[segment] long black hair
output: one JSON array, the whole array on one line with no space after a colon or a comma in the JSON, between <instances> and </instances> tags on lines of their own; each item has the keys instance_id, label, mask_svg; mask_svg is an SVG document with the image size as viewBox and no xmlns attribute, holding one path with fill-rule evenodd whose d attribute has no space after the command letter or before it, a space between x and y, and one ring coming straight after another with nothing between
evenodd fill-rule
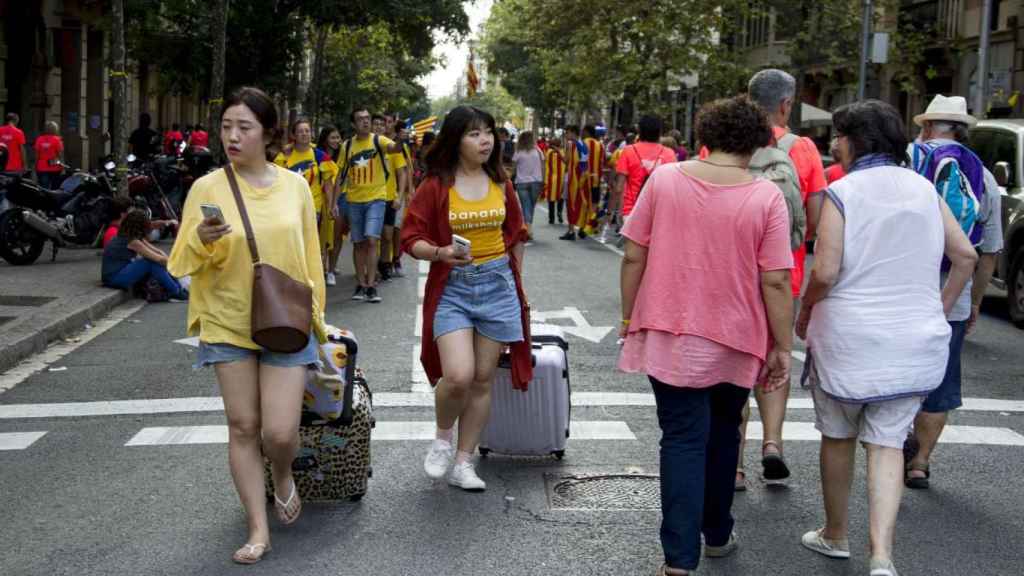
<instances>
[{"instance_id":1,"label":"long black hair","mask_svg":"<svg viewBox=\"0 0 1024 576\"><path fill-rule=\"evenodd\" d=\"M341 135L340 131L332 125L328 125L322 129L317 140L316 147L330 156L333 161L337 162L340 156L342 143L339 143L338 149L334 150L330 148L328 141L331 133L337 132Z\"/></svg>"},{"instance_id":2,"label":"long black hair","mask_svg":"<svg viewBox=\"0 0 1024 576\"><path fill-rule=\"evenodd\" d=\"M490 156L482 168L494 182L502 184L508 180L501 161L502 150L497 140L496 123L494 117L484 110L470 106L458 106L450 111L444 119L439 135L427 151L425 158L428 174L445 179L453 179L459 162L461 141L466 132L476 129L488 129L496 139Z\"/></svg>"}]
</instances>

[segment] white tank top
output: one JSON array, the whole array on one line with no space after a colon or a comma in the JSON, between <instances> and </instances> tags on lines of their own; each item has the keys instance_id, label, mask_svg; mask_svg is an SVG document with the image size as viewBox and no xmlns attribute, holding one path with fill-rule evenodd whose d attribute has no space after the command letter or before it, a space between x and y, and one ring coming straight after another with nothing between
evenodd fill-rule
<instances>
[{"instance_id":1,"label":"white tank top","mask_svg":"<svg viewBox=\"0 0 1024 576\"><path fill-rule=\"evenodd\" d=\"M808 343L817 382L827 394L837 399L854 402L870 402L906 396L925 395L940 385L945 372L951 330L942 309L939 274L944 248L944 230L938 196L932 183L910 170L890 165L857 170L831 185L828 195L844 215L843 256L838 278L825 299L815 305L808 330Z\"/></svg>"}]
</instances>

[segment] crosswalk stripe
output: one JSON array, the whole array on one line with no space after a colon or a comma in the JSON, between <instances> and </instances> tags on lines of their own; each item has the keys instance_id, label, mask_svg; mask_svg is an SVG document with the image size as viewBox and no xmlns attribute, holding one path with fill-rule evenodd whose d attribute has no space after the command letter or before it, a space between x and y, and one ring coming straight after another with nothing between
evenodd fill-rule
<instances>
[{"instance_id":1,"label":"crosswalk stripe","mask_svg":"<svg viewBox=\"0 0 1024 576\"><path fill-rule=\"evenodd\" d=\"M403 404L406 406L416 406L433 405L433 401L429 381L420 361L421 349L421 344L414 344L412 352L412 370L411 374L412 388L412 394L406 395L415 397L420 403L415 404L411 403ZM431 395L430 398L423 399L422 395ZM375 396L375 405L378 405Z\"/></svg>"},{"instance_id":2,"label":"crosswalk stripe","mask_svg":"<svg viewBox=\"0 0 1024 576\"><path fill-rule=\"evenodd\" d=\"M430 262L426 260L419 260L418 268L420 274L428 274L430 267Z\"/></svg>"},{"instance_id":3,"label":"crosswalk stripe","mask_svg":"<svg viewBox=\"0 0 1024 576\"><path fill-rule=\"evenodd\" d=\"M38 431L36 432L26 432L0 433L0 451L15 450L24 450L48 433L45 431Z\"/></svg>"},{"instance_id":4,"label":"crosswalk stripe","mask_svg":"<svg viewBox=\"0 0 1024 576\"><path fill-rule=\"evenodd\" d=\"M417 280L417 293L420 301L424 300L427 281L427 277L421 276Z\"/></svg>"},{"instance_id":5,"label":"crosswalk stripe","mask_svg":"<svg viewBox=\"0 0 1024 576\"><path fill-rule=\"evenodd\" d=\"M208 426L151 427L144 428L124 445L129 447L167 445L212 444L222 444L228 442L228 430L226 425L210 425ZM431 421L378 421L370 437L375 441L430 440L434 438L436 424ZM621 421L577 421L570 424L570 440L637 440L627 423Z\"/></svg>"},{"instance_id":6,"label":"crosswalk stripe","mask_svg":"<svg viewBox=\"0 0 1024 576\"><path fill-rule=\"evenodd\" d=\"M417 305L415 322L414 335L418 338L422 337L423 323L423 304Z\"/></svg>"},{"instance_id":7,"label":"crosswalk stripe","mask_svg":"<svg viewBox=\"0 0 1024 576\"><path fill-rule=\"evenodd\" d=\"M203 412L218 412L223 410L222 399L217 397L180 398L34 404L0 404L0 420L11 420L45 418L110 416ZM430 407L434 405L433 395L419 361L419 345L415 345L412 356L417 359L412 372L413 393L378 392L374 394L374 407L379 408L404 407ZM572 396L572 405L579 408L590 407L652 407L656 404L653 395L645 393L593 392L575 392ZM981 398L965 398L962 410L979 412L1024 413L1024 401ZM790 410L813 410L813 401L809 398L792 398L787 402ZM756 408L756 400L751 401Z\"/></svg>"},{"instance_id":8,"label":"crosswalk stripe","mask_svg":"<svg viewBox=\"0 0 1024 576\"><path fill-rule=\"evenodd\" d=\"M940 440L941 444L999 445L1006 446L1024 446L1024 436L1008 428L1000 427L965 426L945 426ZM783 429L783 440L788 441L820 441L821 435L811 422L787 422ZM761 422L752 420L748 423L747 438L757 440L763 439L763 430Z\"/></svg>"}]
</instances>

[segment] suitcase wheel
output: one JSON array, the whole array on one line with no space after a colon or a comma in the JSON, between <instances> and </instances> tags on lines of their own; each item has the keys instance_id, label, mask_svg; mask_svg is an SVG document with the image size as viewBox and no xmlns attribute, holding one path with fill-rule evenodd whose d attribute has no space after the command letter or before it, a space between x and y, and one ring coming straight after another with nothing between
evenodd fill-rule
<instances>
[{"instance_id":1,"label":"suitcase wheel","mask_svg":"<svg viewBox=\"0 0 1024 576\"><path fill-rule=\"evenodd\" d=\"M365 494L366 493L362 494L356 494L349 497L350 502L358 502L362 500Z\"/></svg>"},{"instance_id":2,"label":"suitcase wheel","mask_svg":"<svg viewBox=\"0 0 1024 576\"><path fill-rule=\"evenodd\" d=\"M482 458L486 458L489 454L492 451L488 448L486 448L481 446L480 448L479 446L479 452Z\"/></svg>"},{"instance_id":3,"label":"suitcase wheel","mask_svg":"<svg viewBox=\"0 0 1024 576\"><path fill-rule=\"evenodd\" d=\"M367 478L372 478L373 476L373 470L372 466L368 468L367 473Z\"/></svg>"},{"instance_id":4,"label":"suitcase wheel","mask_svg":"<svg viewBox=\"0 0 1024 576\"><path fill-rule=\"evenodd\" d=\"M551 453L556 457L557 460L561 460L564 458L565 452L564 450L558 450Z\"/></svg>"}]
</instances>

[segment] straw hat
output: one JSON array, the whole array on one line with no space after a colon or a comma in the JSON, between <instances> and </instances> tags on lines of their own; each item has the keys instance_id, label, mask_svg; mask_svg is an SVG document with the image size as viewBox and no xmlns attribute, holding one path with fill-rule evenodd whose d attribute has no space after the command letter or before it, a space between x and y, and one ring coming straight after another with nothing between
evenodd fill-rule
<instances>
[{"instance_id":1,"label":"straw hat","mask_svg":"<svg viewBox=\"0 0 1024 576\"><path fill-rule=\"evenodd\" d=\"M957 96L945 97L939 93L931 102L924 113L914 117L914 124L923 127L924 123L930 121L946 121L962 123L974 128L978 120L967 113L967 103L964 97Z\"/></svg>"}]
</instances>

